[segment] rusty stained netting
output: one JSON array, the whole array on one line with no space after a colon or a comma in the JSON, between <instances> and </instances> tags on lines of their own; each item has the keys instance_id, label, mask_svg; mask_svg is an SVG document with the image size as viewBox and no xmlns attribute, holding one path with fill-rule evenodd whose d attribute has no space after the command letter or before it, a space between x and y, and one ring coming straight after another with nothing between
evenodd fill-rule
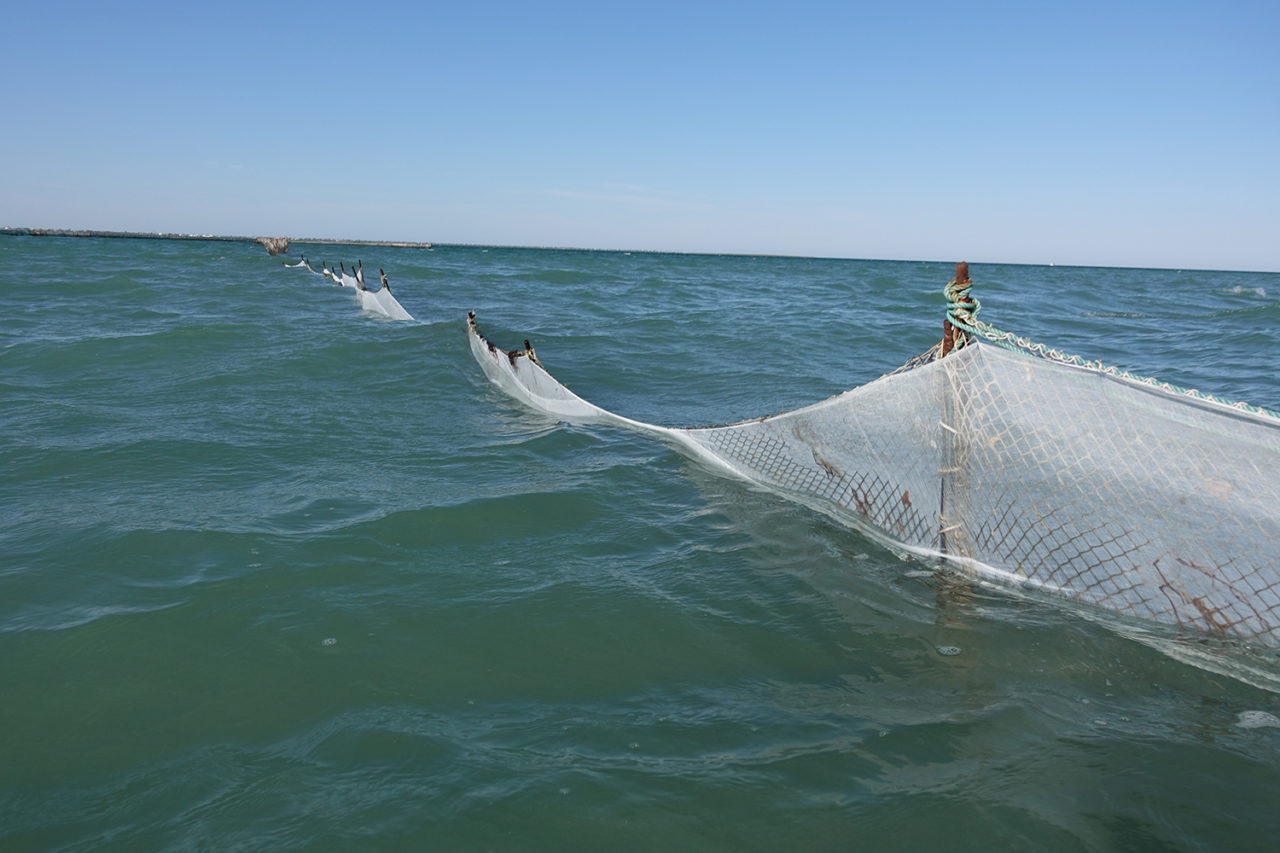
<instances>
[{"instance_id":1,"label":"rusty stained netting","mask_svg":"<svg viewBox=\"0 0 1280 853\"><path fill-rule=\"evenodd\" d=\"M471 350L491 380L533 408L568 420L615 422L655 434L714 467L816 508L904 552L941 559L980 576L1049 592L1128 616L1280 649L1280 419L1267 412L1189 395L1077 360L1070 362L997 346L976 335L959 344L960 328L945 359L935 349L902 370L812 406L727 426L685 429L636 422L596 407L560 384L533 359L531 346L508 354L487 342L470 319ZM976 300L963 322L973 328Z\"/></svg>"}]
</instances>

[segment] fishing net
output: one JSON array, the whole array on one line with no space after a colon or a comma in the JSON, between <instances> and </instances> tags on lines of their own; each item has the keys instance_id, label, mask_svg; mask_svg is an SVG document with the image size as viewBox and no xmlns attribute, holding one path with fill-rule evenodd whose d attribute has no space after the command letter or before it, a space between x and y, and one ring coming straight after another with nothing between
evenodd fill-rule
<instances>
[{"instance_id":1,"label":"fishing net","mask_svg":"<svg viewBox=\"0 0 1280 853\"><path fill-rule=\"evenodd\" d=\"M297 263L283 265L290 268L304 268L346 288L352 289L362 309L371 313L378 314L392 320L414 320L413 316L397 301L385 283L385 277L376 290L365 289L362 267L353 273L348 273L344 268L337 272L324 265L320 271L313 269L304 257Z\"/></svg>"},{"instance_id":2,"label":"fishing net","mask_svg":"<svg viewBox=\"0 0 1280 853\"><path fill-rule=\"evenodd\" d=\"M893 548L925 558L940 558L979 576L1062 595L1118 613L1280 649L1280 416L1254 407L1233 405L1040 348L976 321L976 302L952 284L954 339L892 374L819 403L777 415L719 427L680 429L646 424L618 416L579 398L544 371L531 347L506 352L487 341L469 318L471 349L489 378L522 402L558 418L613 422L655 433L700 460L828 514Z\"/></svg>"},{"instance_id":3,"label":"fishing net","mask_svg":"<svg viewBox=\"0 0 1280 853\"><path fill-rule=\"evenodd\" d=\"M377 291L357 290L357 294L364 310L382 315L392 320L410 320L414 319L393 296L389 290L382 289Z\"/></svg>"}]
</instances>

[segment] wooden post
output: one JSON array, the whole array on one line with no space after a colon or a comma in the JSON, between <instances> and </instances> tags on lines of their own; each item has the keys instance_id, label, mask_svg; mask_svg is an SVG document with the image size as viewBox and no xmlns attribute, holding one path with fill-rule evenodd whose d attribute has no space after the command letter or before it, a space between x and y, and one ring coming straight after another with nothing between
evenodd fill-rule
<instances>
[{"instance_id":1,"label":"wooden post","mask_svg":"<svg viewBox=\"0 0 1280 853\"><path fill-rule=\"evenodd\" d=\"M945 370L946 388L944 395L943 419L940 425L943 429L940 465L939 522L939 550L944 555L950 555L963 550L963 533L954 538L950 534L960 532L963 520L950 514L956 512L957 496L965 486L965 477L960 460L963 450L957 417L964 400L960 398L955 376L951 370ZM954 283L947 286L948 316L944 321L943 334L939 358L943 358L963 341L966 333L952 324L950 303L957 301L956 292L971 284L967 262L956 263Z\"/></svg>"},{"instance_id":2,"label":"wooden post","mask_svg":"<svg viewBox=\"0 0 1280 853\"><path fill-rule=\"evenodd\" d=\"M956 338L962 331L953 326L948 315L944 321L942 347L940 357L945 357L956 345ZM958 289L971 283L967 262L958 262L955 269L955 283Z\"/></svg>"}]
</instances>

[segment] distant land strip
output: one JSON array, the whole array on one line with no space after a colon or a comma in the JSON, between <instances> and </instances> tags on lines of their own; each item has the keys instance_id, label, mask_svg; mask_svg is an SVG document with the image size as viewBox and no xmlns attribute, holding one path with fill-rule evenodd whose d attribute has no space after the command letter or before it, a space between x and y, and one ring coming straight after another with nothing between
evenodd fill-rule
<instances>
[{"instance_id":1,"label":"distant land strip","mask_svg":"<svg viewBox=\"0 0 1280 853\"><path fill-rule=\"evenodd\" d=\"M49 236L185 240L239 242L252 242L264 245L270 253L273 245L281 252L287 252L289 243L332 245L372 246L403 248L431 248L432 244L428 242L417 242L316 238L296 238L185 234L165 232L135 232L73 229L24 228L0 227L0 234L19 236Z\"/></svg>"}]
</instances>

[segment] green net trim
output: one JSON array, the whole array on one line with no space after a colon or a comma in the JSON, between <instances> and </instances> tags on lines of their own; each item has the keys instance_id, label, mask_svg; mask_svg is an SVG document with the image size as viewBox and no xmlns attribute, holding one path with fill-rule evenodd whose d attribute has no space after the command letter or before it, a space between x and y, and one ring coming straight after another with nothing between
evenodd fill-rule
<instances>
[{"instance_id":1,"label":"green net trim","mask_svg":"<svg viewBox=\"0 0 1280 853\"><path fill-rule=\"evenodd\" d=\"M1280 421L1280 412L1243 402L1228 400L1193 389L1185 388L1153 378L1134 374L1095 360L1089 360L996 328L977 318L982 304L970 294L971 282L959 283L952 279L943 290L948 303L948 320L964 334L957 337L956 348L962 347L976 337L1012 351L1031 354L1048 360L1096 371L1111 376L1171 393L1214 403Z\"/></svg>"}]
</instances>

